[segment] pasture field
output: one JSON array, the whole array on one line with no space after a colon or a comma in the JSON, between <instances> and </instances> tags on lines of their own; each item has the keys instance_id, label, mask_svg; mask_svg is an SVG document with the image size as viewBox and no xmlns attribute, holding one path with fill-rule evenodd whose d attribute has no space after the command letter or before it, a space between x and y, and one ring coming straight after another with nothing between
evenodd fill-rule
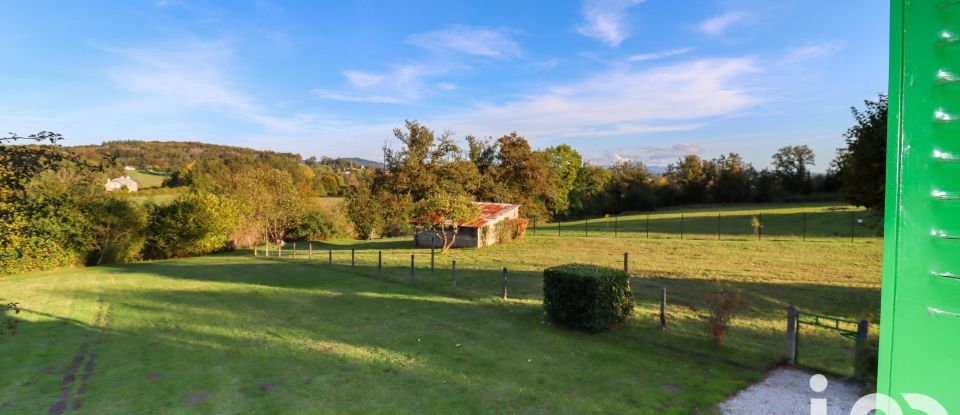
<instances>
[{"instance_id":1,"label":"pasture field","mask_svg":"<svg viewBox=\"0 0 960 415\"><path fill-rule=\"evenodd\" d=\"M596 236L638 238L730 239L738 240L767 239L829 240L836 238L868 238L877 236L872 219L864 209L837 203L812 203L808 204L777 204L714 206L668 209L651 212L632 213L554 223L531 222L530 232L539 236ZM760 226L759 230L754 228L754 218Z\"/></svg>"},{"instance_id":2,"label":"pasture field","mask_svg":"<svg viewBox=\"0 0 960 415\"><path fill-rule=\"evenodd\" d=\"M542 310L536 302L460 296L317 264L288 262L228 254L118 266L103 266L0 278L0 289L5 301L17 300L24 309L19 333L0 342L0 412L103 414L149 413L632 413L687 413L707 409L761 377L766 361L745 365L727 360L751 361L752 352L731 349L714 355L664 348L650 340L680 344L680 334L661 334L639 316L615 332L589 336L555 328L543 322Z\"/></svg>"},{"instance_id":3,"label":"pasture field","mask_svg":"<svg viewBox=\"0 0 960 415\"><path fill-rule=\"evenodd\" d=\"M153 188L157 188L161 186L163 182L168 176L148 173L137 170L133 171L125 171L124 173L136 181L140 184L140 189Z\"/></svg>"},{"instance_id":4,"label":"pasture field","mask_svg":"<svg viewBox=\"0 0 960 415\"><path fill-rule=\"evenodd\" d=\"M761 377L780 362L784 346L785 309L790 303L805 311L878 322L882 240L874 237L846 238L747 240L531 236L524 240L510 244L435 254L431 271L431 250L413 247L410 237L369 241L296 242L283 247L283 258L244 251L203 257L37 273L0 278L0 300L21 302L23 323L17 335L0 339L0 412L39 413L62 407L95 414L145 412L180 413L711 413L718 403ZM627 324L609 333L586 335L556 328L544 319L541 300L543 267L579 261L620 268L626 251L636 306ZM745 302L731 328L724 348L715 348L702 323L706 293L719 282L742 290ZM832 333L810 330L802 335L802 361L838 375L851 375L852 342ZM659 294L664 286L668 292L668 330L658 329ZM507 269L509 300L501 299L503 267ZM457 262L456 287L450 266Z\"/></svg>"}]
</instances>

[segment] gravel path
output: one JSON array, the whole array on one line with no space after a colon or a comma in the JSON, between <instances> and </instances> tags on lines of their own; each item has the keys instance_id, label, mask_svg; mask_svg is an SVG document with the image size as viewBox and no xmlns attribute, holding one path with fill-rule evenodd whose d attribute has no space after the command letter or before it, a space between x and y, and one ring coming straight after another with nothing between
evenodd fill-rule
<instances>
[{"instance_id":1,"label":"gravel path","mask_svg":"<svg viewBox=\"0 0 960 415\"><path fill-rule=\"evenodd\" d=\"M849 414L851 408L861 395L860 387L838 381L828 380L824 386L825 379L820 377L810 379L815 374L791 368L781 368L770 372L763 381L744 390L720 405L721 413L728 415L747 415L770 414L786 415L790 414L807 415L811 413L810 399L827 399L829 415ZM825 385L826 389L819 393L812 390L813 385L822 390Z\"/></svg>"}]
</instances>

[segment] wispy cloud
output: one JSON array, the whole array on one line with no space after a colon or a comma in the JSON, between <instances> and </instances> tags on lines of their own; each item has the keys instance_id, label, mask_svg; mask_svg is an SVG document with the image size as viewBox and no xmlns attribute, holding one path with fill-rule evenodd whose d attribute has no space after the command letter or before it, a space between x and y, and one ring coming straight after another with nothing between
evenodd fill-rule
<instances>
[{"instance_id":1,"label":"wispy cloud","mask_svg":"<svg viewBox=\"0 0 960 415\"><path fill-rule=\"evenodd\" d=\"M577 29L578 33L598 40L610 47L616 47L628 37L630 32L625 23L627 10L632 6L642 3L645 0L585 0L583 7L583 15L584 21Z\"/></svg>"},{"instance_id":2,"label":"wispy cloud","mask_svg":"<svg viewBox=\"0 0 960 415\"><path fill-rule=\"evenodd\" d=\"M316 88L311 91L313 95L326 99L355 102L398 104L405 104L413 102L419 99L427 88L424 79L430 76L439 75L446 71L441 69L418 64L406 64L393 67L389 72L377 73L354 70L347 70L342 73L350 86L346 89L336 90L321 88Z\"/></svg>"},{"instance_id":3,"label":"wispy cloud","mask_svg":"<svg viewBox=\"0 0 960 415\"><path fill-rule=\"evenodd\" d=\"M471 55L497 59L508 59L522 56L521 46L511 39L507 30L465 26L461 25L455 25L444 29L412 35L407 38L407 43L426 49L438 51L449 51Z\"/></svg>"},{"instance_id":4,"label":"wispy cloud","mask_svg":"<svg viewBox=\"0 0 960 415\"><path fill-rule=\"evenodd\" d=\"M780 65L786 65L798 63L833 54L841 50L844 46L842 41L829 41L805 45L805 46L791 48L778 62Z\"/></svg>"},{"instance_id":5,"label":"wispy cloud","mask_svg":"<svg viewBox=\"0 0 960 415\"><path fill-rule=\"evenodd\" d=\"M236 87L227 71L234 49L230 41L210 41L188 40L168 46L110 49L113 53L121 58L122 62L108 69L107 74L122 88L132 95L130 99L170 110L175 110L201 106L227 111L254 122L273 131L293 131L301 128L302 120L297 117L273 117Z\"/></svg>"},{"instance_id":6,"label":"wispy cloud","mask_svg":"<svg viewBox=\"0 0 960 415\"><path fill-rule=\"evenodd\" d=\"M506 103L482 105L473 110L432 120L441 127L479 135L495 135L516 130L538 140L549 140L567 137L625 136L658 132L691 130L701 127L707 117L731 115L761 101L741 84L744 77L757 71L757 66L751 58L697 60L638 71L623 70L601 74L573 84L555 86Z\"/></svg>"},{"instance_id":7,"label":"wispy cloud","mask_svg":"<svg viewBox=\"0 0 960 415\"><path fill-rule=\"evenodd\" d=\"M648 165L660 166L664 166L674 162L681 157L690 154L700 154L704 149L699 145L691 143L678 143L673 145L661 146L644 146L632 148L623 148L598 154L587 158L590 163L602 165L609 165L621 162L630 161L638 161L643 162Z\"/></svg>"},{"instance_id":8,"label":"wispy cloud","mask_svg":"<svg viewBox=\"0 0 960 415\"><path fill-rule=\"evenodd\" d=\"M699 31L710 36L718 36L722 35L733 25L741 21L746 17L745 13L737 11L731 11L708 19L702 22L699 26Z\"/></svg>"},{"instance_id":9,"label":"wispy cloud","mask_svg":"<svg viewBox=\"0 0 960 415\"><path fill-rule=\"evenodd\" d=\"M688 53L694 49L692 48L677 48L668 50L650 53L633 55L628 58L628 61L635 62L657 60Z\"/></svg>"}]
</instances>

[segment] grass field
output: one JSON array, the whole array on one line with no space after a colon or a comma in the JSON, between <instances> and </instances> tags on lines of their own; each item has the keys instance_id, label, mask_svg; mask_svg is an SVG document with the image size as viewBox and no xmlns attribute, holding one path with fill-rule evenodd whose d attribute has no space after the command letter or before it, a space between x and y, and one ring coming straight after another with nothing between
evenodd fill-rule
<instances>
[{"instance_id":1,"label":"grass field","mask_svg":"<svg viewBox=\"0 0 960 415\"><path fill-rule=\"evenodd\" d=\"M148 173L137 170L132 171L125 171L124 173L136 181L140 184L140 189L152 188L156 188L161 186L163 182L168 176Z\"/></svg>"},{"instance_id":2,"label":"grass field","mask_svg":"<svg viewBox=\"0 0 960 415\"><path fill-rule=\"evenodd\" d=\"M648 238L723 239L797 239L804 240L829 239L849 237L864 238L875 237L878 233L872 226L867 210L837 203L816 203L811 204L782 204L715 206L668 209L645 213L627 213L615 216L555 223L531 223L531 234L535 233L539 236L594 236ZM752 225L754 217L761 226L758 232Z\"/></svg>"},{"instance_id":3,"label":"grass field","mask_svg":"<svg viewBox=\"0 0 960 415\"><path fill-rule=\"evenodd\" d=\"M710 413L723 399L762 377L766 370L779 362L784 345L785 307L791 303L804 310L855 319L865 316L877 322L882 244L880 238L754 241L531 236L517 243L436 255L431 273L429 249L415 249L408 239L297 244L297 259L287 245L283 259L256 257L244 252L197 258L30 274L0 279L0 301L19 301L25 310L19 334L0 340L0 412L40 413L56 405L80 405L79 413L573 413ZM543 320L541 297L542 268L562 263L585 262L621 268L627 251L637 307L625 326L607 334L583 335L556 328ZM746 301L722 349L715 348L702 326L704 296L717 279L742 290ZM850 375L851 342L831 332L805 331L801 360L829 371ZM656 323L660 287L668 288L668 329L661 333ZM509 300L500 300L503 267L508 269ZM457 260L456 288L449 267ZM410 274L410 255L415 255L414 276ZM378 252L383 260L383 271L377 271Z\"/></svg>"}]
</instances>

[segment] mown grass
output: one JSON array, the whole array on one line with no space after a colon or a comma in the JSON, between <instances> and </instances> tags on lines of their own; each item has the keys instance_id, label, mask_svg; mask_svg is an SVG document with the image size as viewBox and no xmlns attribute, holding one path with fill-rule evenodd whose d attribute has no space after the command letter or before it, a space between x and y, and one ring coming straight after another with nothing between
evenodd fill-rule
<instances>
[{"instance_id":1,"label":"mown grass","mask_svg":"<svg viewBox=\"0 0 960 415\"><path fill-rule=\"evenodd\" d=\"M669 209L650 212L630 213L562 222L546 223L539 221L531 222L530 233L539 236L595 236L632 238L723 239L745 240L756 239L774 239L827 240L837 238L871 238L878 234L867 211L861 208L835 203L812 203L808 204L781 204L714 206ZM753 227L754 219L760 224L760 230Z\"/></svg>"},{"instance_id":2,"label":"mown grass","mask_svg":"<svg viewBox=\"0 0 960 415\"><path fill-rule=\"evenodd\" d=\"M713 410L717 403L759 378L782 358L786 307L792 304L806 311L878 322L882 240L878 238L826 238L809 242L788 238L731 240L529 236L513 244L435 254L431 270L431 250L413 247L409 238L369 241L297 242L296 259L289 243L279 259L274 246L268 259L248 251L197 258L30 274L0 279L0 301L18 301L25 310L19 334L0 340L0 412L43 413L61 401L70 407L80 402L78 413L610 413L687 413ZM541 300L542 268L578 261L620 268L626 251L637 305L626 325L601 335L583 335L554 327L543 319ZM706 295L719 282L741 289L745 300L722 349L714 347L702 324ZM802 362L841 375L852 375L852 342L834 333L804 329ZM668 329L660 332L657 315L661 287L668 289ZM509 300L500 300L503 268L507 268ZM456 287L450 265L457 262Z\"/></svg>"},{"instance_id":3,"label":"mown grass","mask_svg":"<svg viewBox=\"0 0 960 415\"><path fill-rule=\"evenodd\" d=\"M139 189L156 188L161 186L163 182L168 176L166 175L161 175L144 172L137 170L132 171L125 171L124 173L139 183Z\"/></svg>"},{"instance_id":4,"label":"mown grass","mask_svg":"<svg viewBox=\"0 0 960 415\"><path fill-rule=\"evenodd\" d=\"M624 252L629 254L628 266L637 303L637 319L655 326L661 288L667 288L671 334L685 338L668 347L683 347L710 343L702 325L707 295L720 282L743 291L745 303L734 323L734 331L728 339L730 348L749 353L729 357L748 362L776 363L783 354L786 307L793 305L802 310L856 320L864 317L873 322L873 334L878 332L882 242L880 238L838 239L803 242L795 240L758 241L651 239L588 237L529 237L521 242L478 249L454 250L447 254L435 253L434 270L430 270L430 249L414 248L411 241L402 238L371 241L314 242L312 256L303 242L298 245L297 260L326 264L332 255L333 265L349 268L353 257L354 271L418 285L427 289L479 298L497 297L502 291L502 269L507 267L509 296L539 307L542 291L542 269L553 265L576 262L623 268ZM835 333L805 328L802 360L808 365L824 371L848 376L853 374L853 343ZM453 289L452 261L457 263L457 288ZM292 246L287 244L284 257L292 261ZM415 256L414 278L410 277L411 254ZM382 258L384 272L377 272L378 255ZM698 346L695 352L714 353ZM274 259L277 254L273 246L270 253Z\"/></svg>"},{"instance_id":5,"label":"mown grass","mask_svg":"<svg viewBox=\"0 0 960 415\"><path fill-rule=\"evenodd\" d=\"M71 413L607 413L688 413L708 409L761 376L764 362L748 358L753 352L729 348L718 353L700 340L695 347L712 352L694 353L677 346L684 340L679 330L661 333L640 314L614 333L587 336L546 325L537 301L465 296L316 263L281 261L237 255L214 256L119 266L108 266L15 276L0 280L2 299L19 301L24 309L20 331L0 344L0 411L7 413L46 413L61 407ZM733 361L753 361L748 366Z\"/></svg>"}]
</instances>

